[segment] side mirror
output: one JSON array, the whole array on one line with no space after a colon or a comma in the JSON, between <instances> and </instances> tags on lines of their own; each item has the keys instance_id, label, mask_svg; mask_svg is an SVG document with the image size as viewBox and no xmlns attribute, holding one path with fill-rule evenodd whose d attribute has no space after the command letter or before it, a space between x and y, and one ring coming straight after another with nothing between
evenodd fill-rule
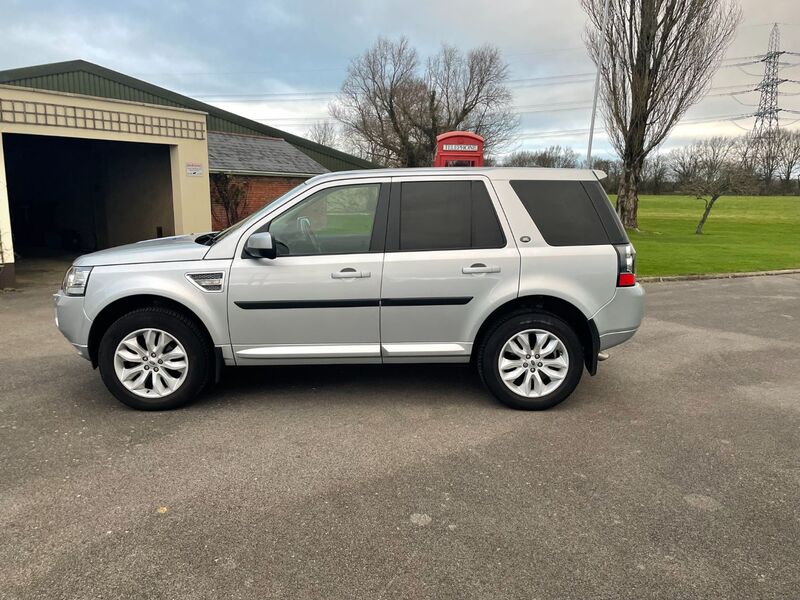
<instances>
[{"instance_id":1,"label":"side mirror","mask_svg":"<svg viewBox=\"0 0 800 600\"><path fill-rule=\"evenodd\" d=\"M248 238L245 244L244 251L247 255L253 258L260 258L275 259L277 256L277 249L272 236L270 232L260 232L252 235Z\"/></svg>"}]
</instances>

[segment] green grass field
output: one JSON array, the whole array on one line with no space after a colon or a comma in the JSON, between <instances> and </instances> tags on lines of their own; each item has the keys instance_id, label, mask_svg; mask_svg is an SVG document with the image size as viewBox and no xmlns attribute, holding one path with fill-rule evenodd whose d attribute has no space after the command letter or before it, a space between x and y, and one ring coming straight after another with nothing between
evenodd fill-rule
<instances>
[{"instance_id":1,"label":"green grass field","mask_svg":"<svg viewBox=\"0 0 800 600\"><path fill-rule=\"evenodd\" d=\"M639 217L640 232L629 231L629 236L637 251L637 271L640 276L702 274L800 268L800 197L768 196L721 197L715 205L701 235L696 235L694 231L704 208L703 202L689 196L642 196L640 200Z\"/></svg>"}]
</instances>

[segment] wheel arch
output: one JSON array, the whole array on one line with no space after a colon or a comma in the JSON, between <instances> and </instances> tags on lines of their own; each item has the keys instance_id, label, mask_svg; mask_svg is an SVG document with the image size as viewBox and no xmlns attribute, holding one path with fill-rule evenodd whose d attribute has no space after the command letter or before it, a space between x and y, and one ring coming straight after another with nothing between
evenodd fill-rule
<instances>
[{"instance_id":1,"label":"wheel arch","mask_svg":"<svg viewBox=\"0 0 800 600\"><path fill-rule=\"evenodd\" d=\"M100 342L104 334L111 325L122 316L134 310L149 307L162 307L171 309L181 313L194 322L199 328L203 334L206 342L214 351L215 359L218 363L221 359L220 352L215 347L209 329L200 317L189 307L171 298L154 294L135 294L118 298L103 308L94 319L89 332L88 349L92 366L96 368L98 364L98 353Z\"/></svg>"},{"instance_id":2,"label":"wheel arch","mask_svg":"<svg viewBox=\"0 0 800 600\"><path fill-rule=\"evenodd\" d=\"M545 294L534 294L515 298L495 308L482 323L475 338L473 346L473 359L476 358L476 352L494 325L513 313L540 311L551 313L563 319L577 334L583 347L584 357L584 363L589 373L595 375L597 368L597 357L599 350L600 342L597 328L592 319L587 318L582 311L569 301L553 296Z\"/></svg>"}]
</instances>

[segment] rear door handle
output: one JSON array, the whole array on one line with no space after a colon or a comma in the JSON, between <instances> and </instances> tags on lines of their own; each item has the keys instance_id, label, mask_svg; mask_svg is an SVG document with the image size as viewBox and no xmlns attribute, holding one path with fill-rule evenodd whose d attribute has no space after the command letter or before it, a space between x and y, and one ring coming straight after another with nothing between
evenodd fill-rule
<instances>
[{"instance_id":1,"label":"rear door handle","mask_svg":"<svg viewBox=\"0 0 800 600\"><path fill-rule=\"evenodd\" d=\"M499 266L488 266L482 263L476 263L470 266L462 268L462 273L465 274L494 273L499 273L501 270Z\"/></svg>"},{"instance_id":2,"label":"rear door handle","mask_svg":"<svg viewBox=\"0 0 800 600\"><path fill-rule=\"evenodd\" d=\"M363 278L367 278L371 277L371 271L359 271L353 268L342 268L339 272L330 273L333 279L348 279Z\"/></svg>"}]
</instances>

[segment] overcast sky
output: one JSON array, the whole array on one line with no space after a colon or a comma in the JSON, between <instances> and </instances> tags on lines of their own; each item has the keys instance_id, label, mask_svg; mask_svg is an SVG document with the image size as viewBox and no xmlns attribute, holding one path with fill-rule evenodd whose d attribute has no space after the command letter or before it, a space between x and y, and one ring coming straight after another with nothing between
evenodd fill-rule
<instances>
[{"instance_id":1,"label":"overcast sky","mask_svg":"<svg viewBox=\"0 0 800 600\"><path fill-rule=\"evenodd\" d=\"M327 119L327 105L342 83L349 60L370 45L378 36L407 36L423 57L435 52L443 41L465 49L487 43L499 46L511 68L510 84L521 120L518 139L506 150L538 148L558 143L585 153L594 70L583 45L582 36L586 20L577 0L435 0L386 1L382 0L317 0L220 2L204 0L121 1L115 3L96 0L0 0L0 19L4 34L0 49L0 69L18 67L81 58L179 92L294 133L305 134L312 122ZM743 67L729 66L719 71L709 96L692 109L664 146L680 145L691 139L718 134L736 134L752 127L753 118L730 119L754 112L758 93L731 96L724 93L758 83L763 67L757 64ZM780 22L783 49L800 53L800 19L796 0L741 0L745 18L727 55L729 65L765 51L772 22ZM781 108L800 110L800 83L782 85ZM596 140L597 154L611 154L600 123ZM781 76L800 80L800 65L784 69ZM800 55L786 58L787 62L800 64ZM788 124L795 118L786 112L781 121Z\"/></svg>"}]
</instances>

